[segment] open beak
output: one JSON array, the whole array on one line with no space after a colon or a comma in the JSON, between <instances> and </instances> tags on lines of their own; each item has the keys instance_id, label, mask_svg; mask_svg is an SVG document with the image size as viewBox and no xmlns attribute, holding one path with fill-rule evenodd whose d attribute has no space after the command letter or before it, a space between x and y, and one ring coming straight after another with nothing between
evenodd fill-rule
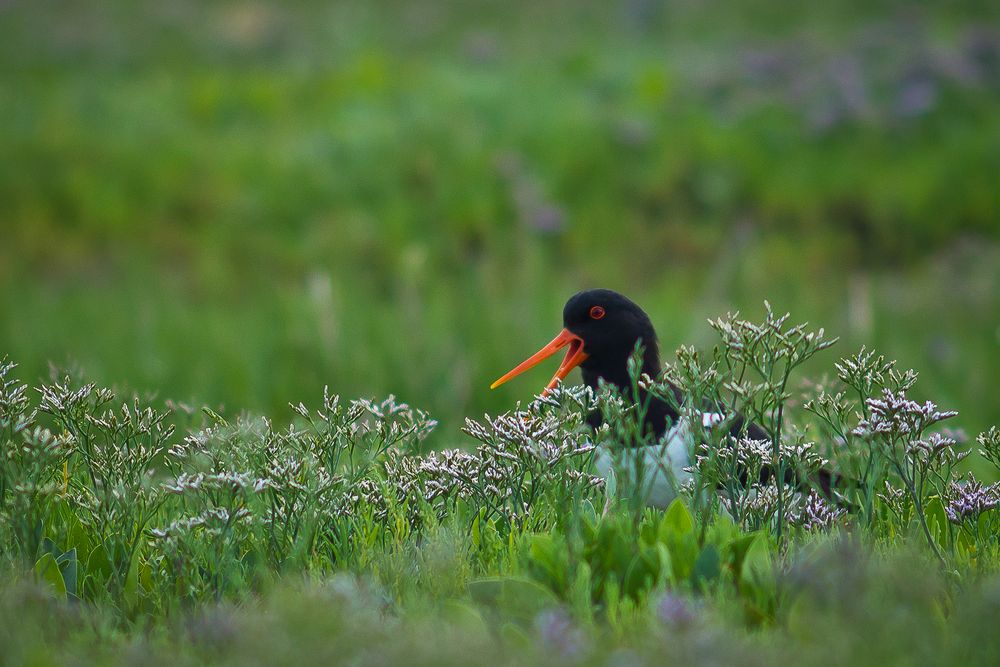
<instances>
[{"instance_id":1,"label":"open beak","mask_svg":"<svg viewBox=\"0 0 1000 667\"><path fill-rule=\"evenodd\" d=\"M556 386L575 368L590 356L584 350L584 340L567 329L563 329L553 340L540 350L494 382L490 388L494 389L516 376L533 367L554 354L564 347L569 346L565 357L555 374L543 392L543 395Z\"/></svg>"}]
</instances>

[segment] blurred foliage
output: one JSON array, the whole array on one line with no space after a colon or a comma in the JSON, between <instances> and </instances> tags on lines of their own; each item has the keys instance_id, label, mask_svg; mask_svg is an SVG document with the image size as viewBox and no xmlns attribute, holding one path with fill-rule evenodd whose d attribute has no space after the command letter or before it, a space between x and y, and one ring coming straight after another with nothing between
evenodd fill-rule
<instances>
[{"instance_id":1,"label":"blurred foliage","mask_svg":"<svg viewBox=\"0 0 1000 667\"><path fill-rule=\"evenodd\" d=\"M733 319L712 323L724 340L711 360L689 355L667 372L701 406L712 394L730 414L738 411L774 430L773 440L730 437L728 427L694 436L681 419L671 432L687 441L687 476L670 476L674 500L650 508L649 466L670 462L662 452L640 465L621 455L642 438L643 423L617 391L560 387L522 412L467 421L464 431L479 444L474 451L454 449L421 454L420 442L438 425L427 413L396 401L345 400L325 392L315 410L297 403L290 424L246 414L230 422L214 411L167 402L165 408L71 377L32 389L18 379L12 362L0 365L0 664L73 663L283 664L312 659L353 664L552 664L619 664L627 654L642 662L674 658L681 664L760 664L852 662L994 664L997 654L997 578L1000 550L1000 486L958 476L955 466L977 445L986 460L1000 469L1000 429L991 428L972 445L955 441L937 425L956 415L905 398L916 377L865 351L836 364L838 379L804 403L799 392L783 392L791 367L828 344L820 335L770 315L760 324ZM829 499L758 474L774 458L790 468L816 470L819 465L857 479ZM597 408L606 424L594 433L585 420ZM822 421L828 428L813 444L802 441ZM771 401L763 411L785 416L768 424L755 407ZM611 469L597 464L607 453Z\"/></svg>"},{"instance_id":2,"label":"blurred foliage","mask_svg":"<svg viewBox=\"0 0 1000 667\"><path fill-rule=\"evenodd\" d=\"M97 379L274 413L328 384L346 394L396 394L425 406L452 428L466 414L503 408L537 388L530 381L489 394L487 383L555 332L563 299L583 287L609 286L629 294L650 311L666 348L709 339L705 318L770 300L844 336L849 349L866 343L925 371L922 384L946 406L959 406L971 427L985 426L1000 408L993 382L1000 370L1000 253L995 244L1000 208L1000 31L995 3L842 2L820 7L784 2L463 2L117 2L7 2L0 11L0 348L19 360L29 377L47 376L46 363L76 361Z\"/></svg>"}]
</instances>

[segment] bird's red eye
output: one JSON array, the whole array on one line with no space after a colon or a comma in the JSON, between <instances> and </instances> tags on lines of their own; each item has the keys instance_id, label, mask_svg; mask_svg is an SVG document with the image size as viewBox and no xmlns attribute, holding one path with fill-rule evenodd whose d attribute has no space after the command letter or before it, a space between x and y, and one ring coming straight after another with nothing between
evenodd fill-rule
<instances>
[{"instance_id":1,"label":"bird's red eye","mask_svg":"<svg viewBox=\"0 0 1000 667\"><path fill-rule=\"evenodd\" d=\"M604 308L600 306L594 306L590 308L589 314L592 319L597 320L601 319L605 316L606 312Z\"/></svg>"}]
</instances>

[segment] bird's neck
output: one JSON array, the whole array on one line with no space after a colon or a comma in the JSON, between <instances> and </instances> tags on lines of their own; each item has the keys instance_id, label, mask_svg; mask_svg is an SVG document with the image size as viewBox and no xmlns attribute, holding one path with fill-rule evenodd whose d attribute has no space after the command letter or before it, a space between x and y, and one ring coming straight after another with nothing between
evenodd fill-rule
<instances>
[{"instance_id":1,"label":"bird's neck","mask_svg":"<svg viewBox=\"0 0 1000 667\"><path fill-rule=\"evenodd\" d=\"M628 356L609 363L601 364L590 364L584 363L581 368L584 383L591 388L596 389L600 380L615 385L626 397L632 392L633 380L628 371ZM647 375L652 378L656 378L662 370L658 355L655 350L646 350L644 354L640 375Z\"/></svg>"},{"instance_id":2,"label":"bird's neck","mask_svg":"<svg viewBox=\"0 0 1000 667\"><path fill-rule=\"evenodd\" d=\"M678 418L677 410L665 400L650 396L644 389L633 392L633 381L627 371L627 357L618 363L605 366L582 367L583 378L586 385L596 389L600 380L615 385L620 391L622 396L644 406L644 425L645 435L655 440L662 437L671 424L675 423ZM641 372L655 379L662 370L656 350L645 352ZM595 412L588 417L588 422L595 428L602 423L601 413ZM678 394L677 389L673 388L674 393Z\"/></svg>"}]
</instances>

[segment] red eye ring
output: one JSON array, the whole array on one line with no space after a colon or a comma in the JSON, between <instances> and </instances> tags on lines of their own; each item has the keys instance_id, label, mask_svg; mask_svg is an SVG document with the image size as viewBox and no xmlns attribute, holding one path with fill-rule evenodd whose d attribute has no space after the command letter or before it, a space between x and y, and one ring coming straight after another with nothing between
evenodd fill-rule
<instances>
[{"instance_id":1,"label":"red eye ring","mask_svg":"<svg viewBox=\"0 0 1000 667\"><path fill-rule=\"evenodd\" d=\"M589 313L590 317L595 320L599 320L603 318L606 313L605 309L602 306L596 305L591 307Z\"/></svg>"}]
</instances>

